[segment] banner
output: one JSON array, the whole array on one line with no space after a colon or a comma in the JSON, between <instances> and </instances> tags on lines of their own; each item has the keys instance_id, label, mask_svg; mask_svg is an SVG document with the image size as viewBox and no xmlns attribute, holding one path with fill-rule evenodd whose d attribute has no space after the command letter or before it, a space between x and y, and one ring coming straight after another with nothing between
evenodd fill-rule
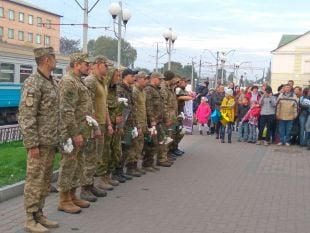
<instances>
[{"instance_id":1,"label":"banner","mask_svg":"<svg viewBox=\"0 0 310 233\"><path fill-rule=\"evenodd\" d=\"M193 128L193 101L191 100L187 101L185 101L184 112L185 118L183 122L183 127L186 131L188 133L192 134Z\"/></svg>"}]
</instances>

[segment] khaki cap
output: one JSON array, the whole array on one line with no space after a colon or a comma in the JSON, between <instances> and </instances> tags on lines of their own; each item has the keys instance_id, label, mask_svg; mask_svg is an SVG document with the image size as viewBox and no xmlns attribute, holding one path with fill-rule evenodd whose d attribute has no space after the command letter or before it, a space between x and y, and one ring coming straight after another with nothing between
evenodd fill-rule
<instances>
[{"instance_id":1,"label":"khaki cap","mask_svg":"<svg viewBox=\"0 0 310 233\"><path fill-rule=\"evenodd\" d=\"M105 57L100 55L95 57L94 57L90 59L90 62L94 64L98 64L103 63L109 66L113 66L113 64Z\"/></svg>"},{"instance_id":2,"label":"khaki cap","mask_svg":"<svg viewBox=\"0 0 310 233\"><path fill-rule=\"evenodd\" d=\"M41 48L36 48L33 50L35 58L38 58L49 55L55 55L55 53L53 47L39 47Z\"/></svg>"},{"instance_id":3,"label":"khaki cap","mask_svg":"<svg viewBox=\"0 0 310 233\"><path fill-rule=\"evenodd\" d=\"M73 62L85 62L89 63L90 62L88 58L88 54L78 53L74 53L70 55L70 61Z\"/></svg>"}]
</instances>

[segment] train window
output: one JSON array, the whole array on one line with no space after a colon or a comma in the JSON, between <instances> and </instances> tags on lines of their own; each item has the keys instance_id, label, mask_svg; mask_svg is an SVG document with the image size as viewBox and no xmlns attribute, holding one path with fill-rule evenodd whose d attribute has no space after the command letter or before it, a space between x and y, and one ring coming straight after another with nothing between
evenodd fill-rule
<instances>
[{"instance_id":1,"label":"train window","mask_svg":"<svg viewBox=\"0 0 310 233\"><path fill-rule=\"evenodd\" d=\"M58 78L62 78L63 74L63 69L61 68L56 68L53 72L53 76L56 76Z\"/></svg>"},{"instance_id":2,"label":"train window","mask_svg":"<svg viewBox=\"0 0 310 233\"><path fill-rule=\"evenodd\" d=\"M14 64L6 63L1 63L0 66L0 82L14 82Z\"/></svg>"},{"instance_id":3,"label":"train window","mask_svg":"<svg viewBox=\"0 0 310 233\"><path fill-rule=\"evenodd\" d=\"M27 77L28 78L32 73L33 69L33 67L29 65L21 65L20 68L20 83L23 83Z\"/></svg>"}]
</instances>

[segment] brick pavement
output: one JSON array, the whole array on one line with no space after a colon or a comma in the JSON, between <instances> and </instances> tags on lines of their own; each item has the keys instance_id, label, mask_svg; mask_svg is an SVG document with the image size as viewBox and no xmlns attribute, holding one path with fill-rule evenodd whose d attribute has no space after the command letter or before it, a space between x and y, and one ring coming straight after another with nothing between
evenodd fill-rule
<instances>
[{"instance_id":1,"label":"brick pavement","mask_svg":"<svg viewBox=\"0 0 310 233\"><path fill-rule=\"evenodd\" d=\"M187 151L186 155L178 159L171 168L161 168L160 172L143 176L118 187L96 203L78 215L71 215L56 211L57 194L51 194L47 201L47 210L48 216L60 222L60 228L50 232L68 233L72 232L89 233L105 232L110 233L252 233L306 233L310 231L310 152L299 147L257 146L252 144L235 142L231 144L221 144L212 136L186 136L182 146ZM18 197L0 204L0 233L23 233L22 226L24 218L22 197Z\"/></svg>"}]
</instances>

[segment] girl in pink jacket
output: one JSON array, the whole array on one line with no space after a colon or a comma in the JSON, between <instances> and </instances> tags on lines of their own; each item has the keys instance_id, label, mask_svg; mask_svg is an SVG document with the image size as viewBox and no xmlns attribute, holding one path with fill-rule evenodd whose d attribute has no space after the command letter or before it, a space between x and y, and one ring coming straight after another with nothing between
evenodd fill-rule
<instances>
[{"instance_id":1,"label":"girl in pink jacket","mask_svg":"<svg viewBox=\"0 0 310 233\"><path fill-rule=\"evenodd\" d=\"M196 117L200 134L202 135L203 133L203 128L206 128L206 131L208 131L208 127L209 128L207 124L211 114L211 109L209 105L208 100L206 97L202 97L201 100L201 102L196 111Z\"/></svg>"}]
</instances>

